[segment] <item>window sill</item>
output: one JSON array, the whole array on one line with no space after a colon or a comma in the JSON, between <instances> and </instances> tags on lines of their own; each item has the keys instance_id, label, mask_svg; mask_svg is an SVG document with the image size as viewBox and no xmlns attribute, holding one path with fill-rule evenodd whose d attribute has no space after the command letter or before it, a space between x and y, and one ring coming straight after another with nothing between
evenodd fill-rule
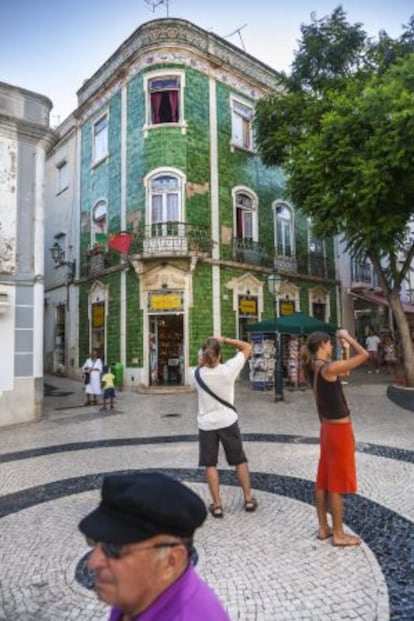
<instances>
[{"instance_id":1,"label":"window sill","mask_svg":"<svg viewBox=\"0 0 414 621\"><path fill-rule=\"evenodd\" d=\"M92 170L96 168L109 159L109 154L107 154L100 159L93 162L92 161L91 168Z\"/></svg>"},{"instance_id":2,"label":"window sill","mask_svg":"<svg viewBox=\"0 0 414 621\"><path fill-rule=\"evenodd\" d=\"M149 124L145 124L143 127L144 138L148 136L148 131L160 128L164 129L167 128L181 128L181 134L185 136L187 129L188 125L186 121L183 121L178 123L169 123Z\"/></svg>"},{"instance_id":3,"label":"window sill","mask_svg":"<svg viewBox=\"0 0 414 621\"><path fill-rule=\"evenodd\" d=\"M252 148L248 148L233 142L231 140L229 144L231 152L235 152L236 150L251 154L252 155L256 155L256 151Z\"/></svg>"}]
</instances>

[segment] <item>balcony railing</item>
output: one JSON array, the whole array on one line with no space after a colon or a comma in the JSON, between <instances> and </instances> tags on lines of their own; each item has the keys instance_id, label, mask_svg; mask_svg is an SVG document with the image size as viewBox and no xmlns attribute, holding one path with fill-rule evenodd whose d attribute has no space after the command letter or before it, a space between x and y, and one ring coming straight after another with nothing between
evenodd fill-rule
<instances>
[{"instance_id":1,"label":"balcony railing","mask_svg":"<svg viewBox=\"0 0 414 621\"><path fill-rule=\"evenodd\" d=\"M374 272L372 264L369 262L359 263L355 260L351 260L351 279L353 283L360 283L369 284L370 286L377 287L378 285L378 278L375 272Z\"/></svg>"},{"instance_id":2,"label":"balcony railing","mask_svg":"<svg viewBox=\"0 0 414 621\"><path fill-rule=\"evenodd\" d=\"M234 261L247 264L264 266L268 265L270 268L269 258L265 252L262 244L248 239L233 238L231 249L231 257L227 257L223 256L223 258L229 258ZM225 254L224 247L223 249Z\"/></svg>"},{"instance_id":3,"label":"balcony railing","mask_svg":"<svg viewBox=\"0 0 414 621\"><path fill-rule=\"evenodd\" d=\"M153 224L145 227L134 238L130 247L129 254L139 254L144 257L163 256L184 256L193 252L210 253L212 244L207 227L178 222L167 222Z\"/></svg>"},{"instance_id":4,"label":"balcony railing","mask_svg":"<svg viewBox=\"0 0 414 621\"><path fill-rule=\"evenodd\" d=\"M308 254L296 255L297 267L297 272L305 275L322 278L335 279L335 267L334 263L322 255Z\"/></svg>"}]
</instances>

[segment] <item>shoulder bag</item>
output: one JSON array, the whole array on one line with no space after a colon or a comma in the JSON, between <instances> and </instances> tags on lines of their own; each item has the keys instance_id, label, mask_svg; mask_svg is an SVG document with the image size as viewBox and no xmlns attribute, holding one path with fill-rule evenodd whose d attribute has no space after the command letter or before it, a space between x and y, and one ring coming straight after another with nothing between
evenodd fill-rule
<instances>
[{"instance_id":1,"label":"shoulder bag","mask_svg":"<svg viewBox=\"0 0 414 621\"><path fill-rule=\"evenodd\" d=\"M202 389L222 404L237 413L237 411L236 407L232 404L226 401L214 393L205 383L202 379L200 375L200 370L198 367L195 371L194 375L197 382Z\"/></svg>"}]
</instances>

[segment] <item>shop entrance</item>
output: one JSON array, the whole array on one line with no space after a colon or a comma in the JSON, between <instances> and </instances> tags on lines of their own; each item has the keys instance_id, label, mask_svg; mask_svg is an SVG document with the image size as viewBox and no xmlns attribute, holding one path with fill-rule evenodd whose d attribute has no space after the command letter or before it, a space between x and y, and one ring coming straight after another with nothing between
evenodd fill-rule
<instances>
[{"instance_id":1,"label":"shop entrance","mask_svg":"<svg viewBox=\"0 0 414 621\"><path fill-rule=\"evenodd\" d=\"M149 319L150 342L149 353L150 385L184 385L184 343L183 314L151 315Z\"/></svg>"}]
</instances>

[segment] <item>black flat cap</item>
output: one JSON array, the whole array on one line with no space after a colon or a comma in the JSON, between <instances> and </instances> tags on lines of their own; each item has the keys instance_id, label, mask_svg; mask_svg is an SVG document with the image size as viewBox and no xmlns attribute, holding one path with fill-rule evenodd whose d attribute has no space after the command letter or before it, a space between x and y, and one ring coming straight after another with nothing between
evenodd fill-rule
<instances>
[{"instance_id":1,"label":"black flat cap","mask_svg":"<svg viewBox=\"0 0 414 621\"><path fill-rule=\"evenodd\" d=\"M160 534L166 534L181 537L192 537L194 532L204 521L207 515L205 505L199 496L182 483L161 473L153 472L144 472L136 474L111 475L104 478L101 493L102 500L97 508L80 521L79 528L82 533L96 541L119 544L136 543Z\"/></svg>"}]
</instances>

